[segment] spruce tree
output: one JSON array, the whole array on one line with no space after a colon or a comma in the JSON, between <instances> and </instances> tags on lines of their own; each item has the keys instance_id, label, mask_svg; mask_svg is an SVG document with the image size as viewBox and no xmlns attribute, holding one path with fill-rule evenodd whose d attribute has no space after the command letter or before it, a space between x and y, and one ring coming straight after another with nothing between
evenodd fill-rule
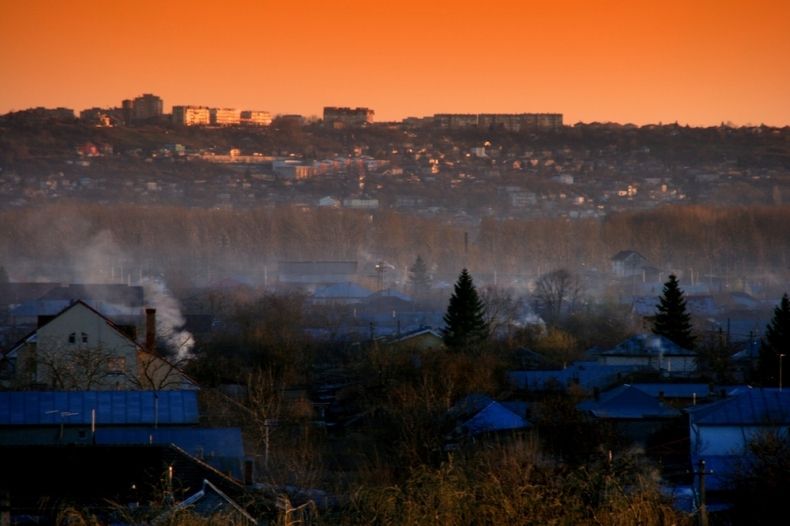
<instances>
[{"instance_id":1,"label":"spruce tree","mask_svg":"<svg viewBox=\"0 0 790 526\"><path fill-rule=\"evenodd\" d=\"M689 315L686 308L686 303L683 290L681 290L675 275L670 275L668 280L665 284L658 304L653 326L653 333L667 338L679 346L690 350L694 348L695 338L692 333L692 328Z\"/></svg>"},{"instance_id":2,"label":"spruce tree","mask_svg":"<svg viewBox=\"0 0 790 526\"><path fill-rule=\"evenodd\" d=\"M431 282L427 266L419 254L414 263L409 270L409 282L411 291L414 296L421 296L426 294L430 290Z\"/></svg>"},{"instance_id":3,"label":"spruce tree","mask_svg":"<svg viewBox=\"0 0 790 526\"><path fill-rule=\"evenodd\" d=\"M765 336L762 341L759 360L759 370L761 379L764 385L777 385L780 363L779 354L785 355L781 361L783 383L790 383L790 378L788 378L790 355L790 300L785 292L780 302L775 308L772 320L766 327Z\"/></svg>"},{"instance_id":4,"label":"spruce tree","mask_svg":"<svg viewBox=\"0 0 790 526\"><path fill-rule=\"evenodd\" d=\"M489 337L489 326L485 319L485 305L479 297L471 276L466 269L463 269L456 283L444 317L445 327L443 334L444 342L449 348L459 350L471 348L484 342Z\"/></svg>"}]
</instances>

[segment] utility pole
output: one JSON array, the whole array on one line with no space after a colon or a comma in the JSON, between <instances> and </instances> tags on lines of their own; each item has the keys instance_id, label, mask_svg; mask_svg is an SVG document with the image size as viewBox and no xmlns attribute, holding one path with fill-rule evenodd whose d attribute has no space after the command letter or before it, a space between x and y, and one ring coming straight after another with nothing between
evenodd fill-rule
<instances>
[{"instance_id":1,"label":"utility pole","mask_svg":"<svg viewBox=\"0 0 790 526\"><path fill-rule=\"evenodd\" d=\"M699 469L693 473L699 477L699 484L697 497L698 503L697 509L698 515L698 526L709 526L706 503L705 486L705 475L713 472L711 471L706 471L705 466L706 464L704 459L700 459L697 465Z\"/></svg>"},{"instance_id":2,"label":"utility pole","mask_svg":"<svg viewBox=\"0 0 790 526\"><path fill-rule=\"evenodd\" d=\"M783 381L783 359L785 355L784 353L780 353L779 356L779 389L780 393L782 391Z\"/></svg>"},{"instance_id":3,"label":"utility pole","mask_svg":"<svg viewBox=\"0 0 790 526\"><path fill-rule=\"evenodd\" d=\"M375 266L375 268L377 275L377 290L382 292L383 288L384 278L385 265L383 261L379 261Z\"/></svg>"}]
</instances>

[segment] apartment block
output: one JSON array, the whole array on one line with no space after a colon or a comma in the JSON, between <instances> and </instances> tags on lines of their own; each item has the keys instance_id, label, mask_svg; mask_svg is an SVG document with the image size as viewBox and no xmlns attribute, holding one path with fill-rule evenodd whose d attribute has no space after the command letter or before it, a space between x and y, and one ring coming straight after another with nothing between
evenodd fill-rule
<instances>
[{"instance_id":1,"label":"apartment block","mask_svg":"<svg viewBox=\"0 0 790 526\"><path fill-rule=\"evenodd\" d=\"M362 107L353 108L347 107L325 107L323 111L323 119L325 125L334 128L357 127L373 123L374 110Z\"/></svg>"},{"instance_id":2,"label":"apartment block","mask_svg":"<svg viewBox=\"0 0 790 526\"><path fill-rule=\"evenodd\" d=\"M210 111L208 107L198 106L173 106L172 113L172 118L173 124L183 126L188 126L209 125L211 121L210 116Z\"/></svg>"},{"instance_id":3,"label":"apartment block","mask_svg":"<svg viewBox=\"0 0 790 526\"><path fill-rule=\"evenodd\" d=\"M241 123L241 114L240 110L229 108L210 108L210 124L217 126L226 126L237 125Z\"/></svg>"}]
</instances>

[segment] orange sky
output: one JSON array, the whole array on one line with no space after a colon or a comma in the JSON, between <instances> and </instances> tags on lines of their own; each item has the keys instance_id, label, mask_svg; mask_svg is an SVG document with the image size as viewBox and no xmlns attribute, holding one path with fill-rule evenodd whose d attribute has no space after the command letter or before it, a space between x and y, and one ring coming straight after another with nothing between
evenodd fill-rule
<instances>
[{"instance_id":1,"label":"orange sky","mask_svg":"<svg viewBox=\"0 0 790 526\"><path fill-rule=\"evenodd\" d=\"M162 96L167 111L172 104L195 104L269 110L275 113L319 114L324 105L361 105L376 109L376 121L445 112L563 112L566 121L675 122L700 125L720 123L790 125L790 0L485 0L225 0L221 1L31 0L0 0L0 112L35 106L109 106L148 91Z\"/></svg>"}]
</instances>

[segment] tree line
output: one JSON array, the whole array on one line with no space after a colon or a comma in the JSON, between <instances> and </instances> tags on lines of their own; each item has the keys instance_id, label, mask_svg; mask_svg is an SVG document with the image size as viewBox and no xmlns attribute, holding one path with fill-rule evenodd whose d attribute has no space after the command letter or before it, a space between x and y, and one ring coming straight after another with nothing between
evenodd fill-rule
<instances>
[{"instance_id":1,"label":"tree line","mask_svg":"<svg viewBox=\"0 0 790 526\"><path fill-rule=\"evenodd\" d=\"M784 276L790 266L790 230L776 226L790 224L790 206L727 208L700 206L669 206L649 211L616 213L603 219L569 220L563 218L503 221L485 218L478 227L458 226L445 220L386 211L374 213L350 210L331 210L284 206L243 210L215 210L168 206L123 205L110 207L99 204L61 203L0 211L0 250L12 279L46 276L48 268L86 267L86 255L99 254L104 265L126 265L201 284L233 275L245 275L259 282L283 260L384 260L396 267L396 277L404 283L416 255L420 254L434 276L451 282L462 265L486 282L536 276L562 267L574 271L609 270L611 257L622 249L637 250L655 267L677 272L742 277L771 274Z\"/></svg>"}]
</instances>

